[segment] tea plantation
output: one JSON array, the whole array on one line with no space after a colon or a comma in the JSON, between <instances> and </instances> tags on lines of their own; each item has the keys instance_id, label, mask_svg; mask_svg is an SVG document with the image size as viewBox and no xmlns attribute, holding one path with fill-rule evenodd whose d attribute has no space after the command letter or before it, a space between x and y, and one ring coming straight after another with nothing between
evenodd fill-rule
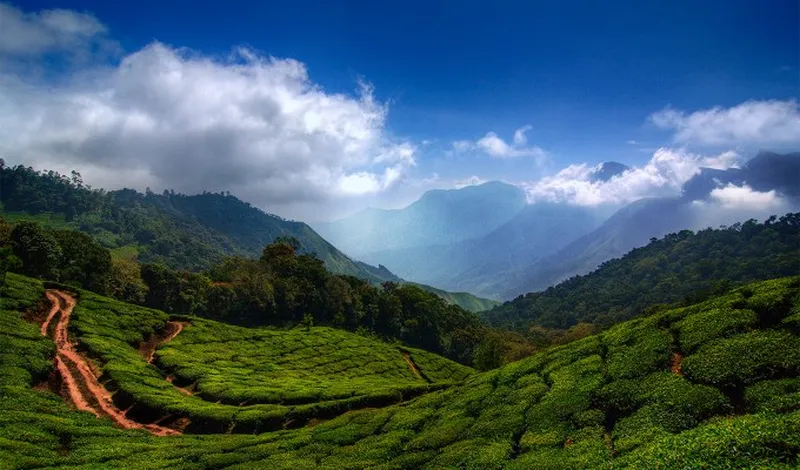
<instances>
[{"instance_id":1,"label":"tea plantation","mask_svg":"<svg viewBox=\"0 0 800 470\"><path fill-rule=\"evenodd\" d=\"M422 351L407 350L421 373L417 378L397 347L329 329L253 330L190 319L191 325L157 351L154 367L141 358L135 347L168 319L165 313L122 304L81 292L70 331L90 357L96 358L108 388L116 388L115 401L129 401L139 419L163 419L163 413L187 416L192 422L180 436L156 437L144 431L125 431L87 413L72 411L62 398L38 386L51 372L53 346L23 314L40 302L44 288L39 282L9 274L0 316L0 468L237 468L302 469L509 468L797 468L800 441L800 276L755 283L693 306L661 311L623 323L606 331L485 373L473 373ZM331 403L342 403L334 414L365 404L368 408L346 412L331 420L304 419L324 415ZM401 394L399 403L370 399L389 393ZM408 400L406 396L424 392L416 387L447 387ZM281 430L294 415L298 429ZM175 386L190 386L188 396ZM167 373L175 376L174 385L164 378ZM219 426L221 434L206 435Z\"/></svg>"}]
</instances>

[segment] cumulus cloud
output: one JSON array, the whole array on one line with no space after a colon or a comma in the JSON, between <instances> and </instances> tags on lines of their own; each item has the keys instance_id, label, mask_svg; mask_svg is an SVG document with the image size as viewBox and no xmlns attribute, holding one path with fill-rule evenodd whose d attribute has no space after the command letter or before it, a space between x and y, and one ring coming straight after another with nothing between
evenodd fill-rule
<instances>
[{"instance_id":1,"label":"cumulus cloud","mask_svg":"<svg viewBox=\"0 0 800 470\"><path fill-rule=\"evenodd\" d=\"M533 126L527 125L516 130L513 135L513 140L510 144L501 138L494 132L487 132L484 137L476 141L464 140L453 141L452 145L454 152L463 153L470 151L480 151L494 158L506 158L529 157L534 158L539 165L543 165L546 161L548 155L546 151L537 146L528 146L527 132L531 130Z\"/></svg>"},{"instance_id":2,"label":"cumulus cloud","mask_svg":"<svg viewBox=\"0 0 800 470\"><path fill-rule=\"evenodd\" d=\"M522 184L531 202L541 201L564 202L585 206L596 206L604 204L615 204L631 202L644 197L679 195L683 184L697 174L702 167L729 168L737 163L739 156L731 152L709 157L693 154L681 149L661 148L655 152L650 160L643 166L631 168L611 178L607 181L597 180L593 177L602 165L592 166L585 164L571 165L552 176L547 177L535 182Z\"/></svg>"},{"instance_id":3,"label":"cumulus cloud","mask_svg":"<svg viewBox=\"0 0 800 470\"><path fill-rule=\"evenodd\" d=\"M731 184L725 186L713 189L710 194L710 199L725 208L735 208L765 210L773 210L781 207L784 203L782 199L775 190L764 192L755 191L747 185L738 186Z\"/></svg>"},{"instance_id":4,"label":"cumulus cloud","mask_svg":"<svg viewBox=\"0 0 800 470\"><path fill-rule=\"evenodd\" d=\"M62 53L83 58L93 50L103 50L115 48L116 44L107 37L107 28L92 15L63 9L54 9L33 13L26 13L10 4L0 3L0 55L4 56L4 63L11 59L40 56L52 53Z\"/></svg>"},{"instance_id":5,"label":"cumulus cloud","mask_svg":"<svg viewBox=\"0 0 800 470\"><path fill-rule=\"evenodd\" d=\"M681 143L692 143L710 145L764 144L771 145L794 143L800 143L800 112L796 101L765 100L767 101L748 101L729 108L716 107L687 114L683 111L667 108L651 115L648 119L658 127L674 131L674 141Z\"/></svg>"},{"instance_id":6,"label":"cumulus cloud","mask_svg":"<svg viewBox=\"0 0 800 470\"><path fill-rule=\"evenodd\" d=\"M303 62L266 57L250 49L236 49L229 58L208 58L198 53L155 42L123 58L117 67L100 67L73 77L56 87L27 82L17 75L0 74L0 151L8 160L65 171L78 169L90 183L104 187L171 188L187 192L228 190L268 210L278 205L322 201L335 196L365 194L385 190L401 180L406 170L415 164L415 145L394 139L384 128L389 107L375 99L371 85L361 83L354 94L331 94L312 81ZM74 34L80 37L84 30L76 26Z\"/></svg>"},{"instance_id":7,"label":"cumulus cloud","mask_svg":"<svg viewBox=\"0 0 800 470\"><path fill-rule=\"evenodd\" d=\"M772 215L779 215L798 210L789 200L783 197L774 190L763 192L756 191L746 184L739 186L732 184L713 189L706 200L693 201L691 206L692 224L692 229L701 229L723 225L728 225L750 219L764 220Z\"/></svg>"}]
</instances>

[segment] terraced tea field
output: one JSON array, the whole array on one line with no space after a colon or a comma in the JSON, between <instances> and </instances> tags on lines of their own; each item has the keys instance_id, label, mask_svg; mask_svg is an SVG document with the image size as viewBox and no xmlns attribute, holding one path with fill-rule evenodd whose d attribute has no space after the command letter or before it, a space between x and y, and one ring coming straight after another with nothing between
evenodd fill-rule
<instances>
[{"instance_id":1,"label":"terraced tea field","mask_svg":"<svg viewBox=\"0 0 800 470\"><path fill-rule=\"evenodd\" d=\"M329 418L352 409L396 403L459 381L472 373L471 369L424 351L400 347L331 328L318 328L283 330L239 327L201 319L169 321L163 312L127 305L83 291L76 307L71 296L57 291L47 291L50 303L60 302L62 309L51 308L41 328L44 335L56 316L58 321L52 335L57 345L56 364L77 407L111 417L119 424L131 421L145 423L151 431L162 434L171 430L195 432L253 432L301 425L310 419ZM84 364L72 342L66 340L66 326L69 322L74 342L92 359ZM418 358L426 365L422 371L413 361ZM112 406L117 410L125 410L125 417L118 417Z\"/></svg>"},{"instance_id":2,"label":"terraced tea field","mask_svg":"<svg viewBox=\"0 0 800 470\"><path fill-rule=\"evenodd\" d=\"M262 335L227 327L216 334L213 324L195 320L154 354L157 366L149 365L136 348L150 332L166 325L167 314L104 300L82 292L69 331L79 342L79 349L96 359L105 386L134 401L128 413L146 419L148 410L186 415L193 421L181 435L159 437L144 430L124 430L87 412L71 411L68 404L43 385L51 371L55 349L51 340L40 335L40 324L26 313L44 298L44 288L35 281L9 275L0 322L0 459L6 467L241 469L354 468L402 469L475 468L797 468L800 443L800 277L753 284L691 307L663 311L618 325L609 330L486 373L469 374L461 383L396 404L348 412L316 425L256 434L189 434L209 431L215 413L235 423L228 431L245 430L250 413L323 407L367 378L344 365L359 354L332 352L335 368L317 364L320 380L334 384L340 366L344 382L323 395L297 364L323 346L303 330L291 330L285 340L275 338L276 330ZM407 383L456 379L445 365L428 374L424 360L413 360L425 377L413 375L401 352L395 348L397 363L390 357L372 374L376 391L395 380L400 394ZM265 382L279 376L289 384L250 398L262 403L241 406L223 403L257 383L241 371L253 368ZM201 346L208 339L223 345L229 337L237 338L236 354L210 344L206 352ZM164 378L175 373L175 383L193 380L192 396L184 394ZM330 401L293 405L285 403L318 396ZM254 367L251 353L270 358L265 366ZM229 392L217 377L234 371ZM258 343L275 355L252 349ZM321 338L340 333L318 330ZM359 349L356 342L341 350ZM370 358L380 357L382 344ZM279 415L282 425L291 413ZM208 426L196 427L205 418Z\"/></svg>"}]
</instances>

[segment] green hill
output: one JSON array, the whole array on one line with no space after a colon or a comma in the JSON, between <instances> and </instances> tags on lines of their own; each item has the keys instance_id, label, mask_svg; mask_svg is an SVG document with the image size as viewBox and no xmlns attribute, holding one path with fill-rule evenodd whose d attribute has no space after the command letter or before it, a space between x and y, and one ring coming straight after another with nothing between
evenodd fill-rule
<instances>
[{"instance_id":1,"label":"green hill","mask_svg":"<svg viewBox=\"0 0 800 470\"><path fill-rule=\"evenodd\" d=\"M584 276L576 276L540 292L528 293L481 315L492 325L528 333L531 327L565 328L584 322L607 326L629 319L650 305L694 300L726 290L743 283L783 276L800 274L800 212L778 218L773 217L763 223L752 220L726 228L704 230L696 232L686 230L653 240L645 247L634 249L622 257L605 262L596 270Z\"/></svg>"},{"instance_id":2,"label":"green hill","mask_svg":"<svg viewBox=\"0 0 800 470\"><path fill-rule=\"evenodd\" d=\"M479 297L467 292L450 292L435 288L427 285L410 282L405 283L414 285L422 289L437 295L450 304L457 305L468 311L475 312L480 312L488 310L501 304L499 301Z\"/></svg>"},{"instance_id":3,"label":"green hill","mask_svg":"<svg viewBox=\"0 0 800 470\"><path fill-rule=\"evenodd\" d=\"M375 267L359 261L352 260L324 239L305 223L287 220L264 212L229 194L205 193L191 196L167 191L160 195L148 191L144 194L128 189L108 192L89 188L82 183L77 173L70 178L52 171L38 172L22 166L6 167L0 166L0 207L7 221L32 220L50 228L79 230L89 234L117 257L135 258L144 263L162 263L172 268L199 271L209 269L227 256L259 257L264 246L282 237L291 237L298 241L300 252L316 254L330 271L337 274L350 275L375 283L402 280L383 266ZM491 308L489 301L464 293L451 293L426 286L420 286L453 304L474 312Z\"/></svg>"},{"instance_id":4,"label":"green hill","mask_svg":"<svg viewBox=\"0 0 800 470\"><path fill-rule=\"evenodd\" d=\"M299 241L301 251L316 254L332 272L356 276L374 282L395 280L395 276L384 269L366 269L343 254L304 223L286 220L264 212L229 194L205 193L191 196L167 191L160 195L149 191L144 194L128 189L109 191L93 189L83 184L78 174L68 177L53 171L37 171L22 166L6 167L0 166L0 202L10 219L33 219L57 228L69 228L86 232L114 251L135 256L142 262L160 262L175 269L206 270L227 256L259 257L263 247L280 237L292 237Z\"/></svg>"},{"instance_id":5,"label":"green hill","mask_svg":"<svg viewBox=\"0 0 800 470\"><path fill-rule=\"evenodd\" d=\"M334 419L294 429L256 434L197 435L209 428L186 427L183 435L159 437L142 430L122 430L88 413L74 411L41 384L52 372L53 343L41 335L32 311L40 301L43 288L38 282L11 274L3 292L0 327L0 459L7 468L62 467L81 468L288 468L398 468L794 468L800 449L800 276L751 284L698 304L667 310L625 322L599 334L542 353L489 372L468 375L460 383L399 404L348 412ZM164 313L115 304L82 292L72 330L82 350L94 358L107 385L156 381L173 388L158 369L139 358L135 349L144 332L166 321ZM214 370L247 368L262 350L244 346L259 335L282 335L279 331L230 328L199 322L156 351L159 367L184 367L183 376L207 381L209 397L222 397L230 391L214 389ZM286 372L259 366L264 381L250 380L249 373L230 374L234 390L264 391L264 402L295 390L307 393L298 374L315 356L289 353ZM381 389L388 379L402 387L416 378L401 373L402 366L389 357L382 372L368 374ZM327 330L318 330L323 338L311 340L305 331L291 331L286 339L268 347L284 360L283 345L323 344ZM209 417L221 409L271 405L228 405L203 400ZM235 419L241 431L252 431L253 415L239 411ZM266 381L272 372L287 377L290 387L276 390ZM232 338L238 358L218 348ZM118 388L113 400L121 400L125 394ZM382 364L380 349L376 349L375 360Z\"/></svg>"}]
</instances>

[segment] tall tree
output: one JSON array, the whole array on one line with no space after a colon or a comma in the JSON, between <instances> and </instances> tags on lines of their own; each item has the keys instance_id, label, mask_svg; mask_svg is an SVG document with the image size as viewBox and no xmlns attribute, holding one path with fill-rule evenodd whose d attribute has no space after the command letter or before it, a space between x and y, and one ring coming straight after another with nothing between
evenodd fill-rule
<instances>
[{"instance_id":1,"label":"tall tree","mask_svg":"<svg viewBox=\"0 0 800 470\"><path fill-rule=\"evenodd\" d=\"M22 262L21 273L29 276L57 280L58 276L58 268L61 262L62 253L59 244L53 235L44 230L38 223L25 221L17 224L11 232L11 244L13 252Z\"/></svg>"}]
</instances>

